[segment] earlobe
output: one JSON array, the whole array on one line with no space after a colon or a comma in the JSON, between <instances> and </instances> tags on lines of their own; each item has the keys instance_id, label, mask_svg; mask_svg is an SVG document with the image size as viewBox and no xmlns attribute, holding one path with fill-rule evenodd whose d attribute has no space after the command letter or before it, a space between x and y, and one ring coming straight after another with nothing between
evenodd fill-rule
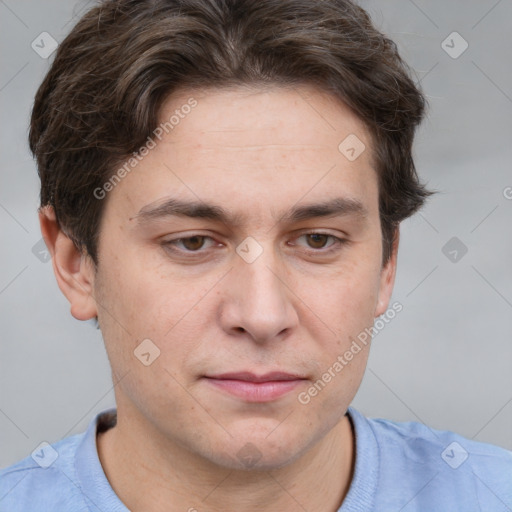
<instances>
[{"instance_id":1,"label":"earlobe","mask_svg":"<svg viewBox=\"0 0 512 512\"><path fill-rule=\"evenodd\" d=\"M382 269L381 274L379 293L375 314L374 316L377 317L385 313L388 307L394 285L396 273L397 259L400 233L399 230L399 226L396 227L395 235L393 240L391 256L386 264Z\"/></svg>"},{"instance_id":2,"label":"earlobe","mask_svg":"<svg viewBox=\"0 0 512 512\"><path fill-rule=\"evenodd\" d=\"M52 258L53 269L59 287L70 303L72 316L79 320L88 320L97 316L96 302L93 295L95 271L91 258L84 254L77 248L72 240L67 236L59 225L53 207L45 206L39 210L39 218L42 235Z\"/></svg>"}]
</instances>

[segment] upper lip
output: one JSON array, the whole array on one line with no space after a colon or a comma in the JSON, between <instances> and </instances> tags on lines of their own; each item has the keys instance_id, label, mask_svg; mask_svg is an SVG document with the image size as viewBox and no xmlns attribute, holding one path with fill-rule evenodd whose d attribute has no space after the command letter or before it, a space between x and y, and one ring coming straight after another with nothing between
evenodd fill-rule
<instances>
[{"instance_id":1,"label":"upper lip","mask_svg":"<svg viewBox=\"0 0 512 512\"><path fill-rule=\"evenodd\" d=\"M277 371L259 375L254 374L250 372L245 371L241 372L233 372L215 375L206 375L207 378L222 380L237 380L251 382L286 381L304 379L304 377L300 375Z\"/></svg>"}]
</instances>

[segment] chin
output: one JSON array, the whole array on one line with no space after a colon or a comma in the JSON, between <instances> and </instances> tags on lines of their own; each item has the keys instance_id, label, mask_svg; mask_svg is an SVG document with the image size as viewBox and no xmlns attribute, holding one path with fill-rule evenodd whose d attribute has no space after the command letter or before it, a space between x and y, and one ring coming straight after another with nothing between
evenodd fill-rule
<instances>
[{"instance_id":1,"label":"chin","mask_svg":"<svg viewBox=\"0 0 512 512\"><path fill-rule=\"evenodd\" d=\"M314 441L300 436L298 432L290 432L284 429L279 435L271 434L272 439L269 438L268 430L264 435L238 435L229 442L229 446L224 446L223 452L211 453L209 458L217 465L233 470L238 470L254 472L275 470L291 464L301 456Z\"/></svg>"},{"instance_id":2,"label":"chin","mask_svg":"<svg viewBox=\"0 0 512 512\"><path fill-rule=\"evenodd\" d=\"M227 453L215 454L213 463L217 465L230 470L243 471L250 473L265 472L279 469L287 466L299 458L300 453L296 452L290 453L276 453L265 450L261 451L255 445L248 442L239 451Z\"/></svg>"}]
</instances>

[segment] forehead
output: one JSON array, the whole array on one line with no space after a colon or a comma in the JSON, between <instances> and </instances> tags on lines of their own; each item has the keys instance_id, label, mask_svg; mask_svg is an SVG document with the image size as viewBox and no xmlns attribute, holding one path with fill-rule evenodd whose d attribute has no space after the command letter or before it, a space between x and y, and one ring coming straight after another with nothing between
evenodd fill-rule
<instances>
[{"instance_id":1,"label":"forehead","mask_svg":"<svg viewBox=\"0 0 512 512\"><path fill-rule=\"evenodd\" d=\"M226 149L260 150L264 144L267 149L279 151L279 146L289 150L314 150L322 147L335 157L339 156L338 143L348 134L356 135L371 150L370 137L364 124L350 107L333 95L309 85L287 87L274 85L262 86L252 85L177 91L165 100L159 112L158 126L170 128L173 136L167 137L164 143L188 144L192 143L204 148L207 143L219 143ZM191 110L186 106L194 100L198 105ZM365 156L371 156L369 150Z\"/></svg>"},{"instance_id":2,"label":"forehead","mask_svg":"<svg viewBox=\"0 0 512 512\"><path fill-rule=\"evenodd\" d=\"M114 192L114 196L122 187L130 201L129 217L151 209L150 205L160 205L168 198L222 205L240 219L251 215L260 218L272 214L273 221L280 211L291 211L289 207L343 197L363 204L376 195L377 181L371 158L371 140L363 123L346 105L333 96L310 87L303 86L299 88L233 88L179 91L167 98L160 110L154 146ZM370 213L375 204L365 206Z\"/></svg>"}]
</instances>

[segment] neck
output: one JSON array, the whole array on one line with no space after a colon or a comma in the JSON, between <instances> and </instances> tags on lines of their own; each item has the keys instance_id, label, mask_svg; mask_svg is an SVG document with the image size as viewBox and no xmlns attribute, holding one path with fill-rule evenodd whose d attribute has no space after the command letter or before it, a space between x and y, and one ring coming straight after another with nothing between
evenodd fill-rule
<instances>
[{"instance_id":1,"label":"neck","mask_svg":"<svg viewBox=\"0 0 512 512\"><path fill-rule=\"evenodd\" d=\"M117 426L99 434L97 438L99 458L110 484L123 503L133 512L161 512L170 510L222 512L235 509L240 512L294 511L323 512L336 512L347 494L353 474L355 462L355 445L351 422L347 415L306 453L286 466L271 470L235 470L219 466L167 441L163 450L161 443L155 441L159 435L156 431L148 432L149 425L137 425L132 418L126 418L118 413Z\"/></svg>"}]
</instances>

